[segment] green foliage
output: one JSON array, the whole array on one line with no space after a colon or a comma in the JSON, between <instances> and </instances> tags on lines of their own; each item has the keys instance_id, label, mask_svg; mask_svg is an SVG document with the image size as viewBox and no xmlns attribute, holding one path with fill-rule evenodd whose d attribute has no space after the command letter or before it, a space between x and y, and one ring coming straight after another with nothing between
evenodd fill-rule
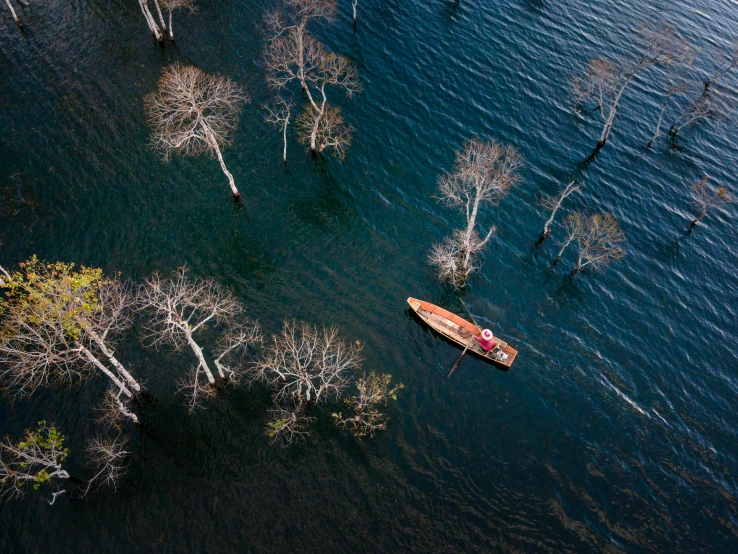
<instances>
[{"instance_id":1,"label":"green foliage","mask_svg":"<svg viewBox=\"0 0 738 554\"><path fill-rule=\"evenodd\" d=\"M101 269L82 266L75 270L75 264L59 262L49 263L39 261L35 255L27 261L20 264L20 270L12 273L10 279L4 279L0 287L4 293L3 308L17 311L27 323L34 325L51 324L60 326L71 340L77 340L83 332L87 319L101 309L98 294L99 288L104 283Z\"/></svg>"},{"instance_id":2,"label":"green foliage","mask_svg":"<svg viewBox=\"0 0 738 554\"><path fill-rule=\"evenodd\" d=\"M339 427L350 430L355 436L360 437L368 435L373 436L376 431L385 429L387 420L381 408L387 405L390 399L396 401L398 391L404 388L403 384L391 386L391 374L378 374L373 371L365 375L357 381L357 394L345 399L345 402L353 414L345 418L341 412L331 414Z\"/></svg>"}]
</instances>

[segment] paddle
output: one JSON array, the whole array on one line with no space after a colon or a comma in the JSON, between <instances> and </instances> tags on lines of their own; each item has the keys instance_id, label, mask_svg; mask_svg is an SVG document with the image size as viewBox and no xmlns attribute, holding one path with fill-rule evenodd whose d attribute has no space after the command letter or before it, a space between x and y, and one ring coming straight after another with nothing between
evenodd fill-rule
<instances>
[{"instance_id":1,"label":"paddle","mask_svg":"<svg viewBox=\"0 0 738 554\"><path fill-rule=\"evenodd\" d=\"M468 308L462 298L459 299L462 304L471 318L473 323L479 328L481 329L481 328L477 323L473 315Z\"/></svg>"},{"instance_id":2,"label":"paddle","mask_svg":"<svg viewBox=\"0 0 738 554\"><path fill-rule=\"evenodd\" d=\"M467 345L458 359L452 368L447 377L449 379L454 372L468 349L471 345L473 340L473 337L472 339Z\"/></svg>"}]
</instances>

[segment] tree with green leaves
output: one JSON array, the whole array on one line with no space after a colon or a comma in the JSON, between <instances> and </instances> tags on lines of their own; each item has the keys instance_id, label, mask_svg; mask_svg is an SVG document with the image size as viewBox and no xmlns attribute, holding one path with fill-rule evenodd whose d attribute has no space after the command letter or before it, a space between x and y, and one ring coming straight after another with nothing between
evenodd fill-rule
<instances>
[{"instance_id":1,"label":"tree with green leaves","mask_svg":"<svg viewBox=\"0 0 738 554\"><path fill-rule=\"evenodd\" d=\"M56 485L59 480L67 480L70 476L62 465L68 455L68 449L64 447L64 437L53 424L49 425L44 421L40 421L36 430L27 429L23 440L16 442L7 437L0 445L0 499L7 500L21 496L30 488L36 490L47 484L57 487L49 501L52 505L57 496L67 492Z\"/></svg>"},{"instance_id":2,"label":"tree with green leaves","mask_svg":"<svg viewBox=\"0 0 738 554\"><path fill-rule=\"evenodd\" d=\"M351 431L356 437L362 437L367 435L374 436L376 431L386 429L387 417L380 409L387 405L390 400L397 400L397 392L405 386L401 384L391 386L391 374L378 374L372 371L367 375L365 375L358 380L356 386L357 390L356 394L345 399L345 402L352 413L345 418L341 412L332 414L338 426Z\"/></svg>"},{"instance_id":3,"label":"tree with green leaves","mask_svg":"<svg viewBox=\"0 0 738 554\"><path fill-rule=\"evenodd\" d=\"M99 370L110 380L117 391L128 400L143 388L117 358L111 344L112 338L130 325L129 313L132 303L131 295L120 281L103 277L101 269L60 262L48 263L39 261L35 256L20 265L20 270L6 275L0 284L5 297L2 301L4 312L0 325L0 377L5 387L17 395L29 396L39 387L54 381L80 381ZM137 422L136 415L131 413L131 419Z\"/></svg>"}]
</instances>

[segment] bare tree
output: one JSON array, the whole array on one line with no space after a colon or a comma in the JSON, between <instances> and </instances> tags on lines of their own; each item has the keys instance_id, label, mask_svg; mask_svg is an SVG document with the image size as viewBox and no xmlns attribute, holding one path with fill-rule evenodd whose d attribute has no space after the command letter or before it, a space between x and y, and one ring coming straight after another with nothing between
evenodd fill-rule
<instances>
[{"instance_id":1,"label":"bare tree","mask_svg":"<svg viewBox=\"0 0 738 554\"><path fill-rule=\"evenodd\" d=\"M214 363L220 376L226 379L231 383L238 384L243 372L243 359L249 346L263 343L260 325L256 322L243 320L229 324L219 339L215 354Z\"/></svg>"},{"instance_id":2,"label":"bare tree","mask_svg":"<svg viewBox=\"0 0 738 554\"><path fill-rule=\"evenodd\" d=\"M215 153L228 180L235 201L241 197L232 176L225 165L220 148L230 144L232 134L238 126L241 107L249 99L240 86L225 76L210 75L193 66L174 64L164 69L158 83L158 90L146 96L144 100L148 119L152 129L152 146L163 154L166 161L174 151L189 156L207 152Z\"/></svg>"},{"instance_id":3,"label":"bare tree","mask_svg":"<svg viewBox=\"0 0 738 554\"><path fill-rule=\"evenodd\" d=\"M624 251L618 246L626 240L624 235L619 228L617 220L613 215L609 214L596 214L586 218L581 232L577 234L576 239L579 251L576 266L572 271L572 275L577 273L583 268L589 265L596 269L624 257Z\"/></svg>"},{"instance_id":4,"label":"bare tree","mask_svg":"<svg viewBox=\"0 0 738 554\"><path fill-rule=\"evenodd\" d=\"M717 94L718 91L714 90L707 93L704 93L691 103L685 111L681 113L672 125L668 134L675 138L679 131L699 120L706 119L716 121L720 121L728 119L729 115L729 107L725 98L721 95Z\"/></svg>"},{"instance_id":5,"label":"bare tree","mask_svg":"<svg viewBox=\"0 0 738 554\"><path fill-rule=\"evenodd\" d=\"M352 0L352 4L353 18L354 28L356 27L357 23L357 10L358 0Z\"/></svg>"},{"instance_id":6,"label":"bare tree","mask_svg":"<svg viewBox=\"0 0 738 554\"><path fill-rule=\"evenodd\" d=\"M702 180L697 182L692 185L693 204L697 207L700 212L698 216L691 221L689 232L706 216L709 210L724 204L732 202L733 199L729 191L724 187L711 188L708 184L708 176L706 175Z\"/></svg>"},{"instance_id":7,"label":"bare tree","mask_svg":"<svg viewBox=\"0 0 738 554\"><path fill-rule=\"evenodd\" d=\"M153 16L150 11L148 5L148 0L138 0L141 9L147 23L147 25L154 36L159 42L163 44L164 38L164 34L159 26L155 21ZM158 9L158 3L157 6Z\"/></svg>"},{"instance_id":8,"label":"bare tree","mask_svg":"<svg viewBox=\"0 0 738 554\"><path fill-rule=\"evenodd\" d=\"M495 227L491 227L483 239L476 230L476 222L481 205L496 205L509 191L512 186L520 181L519 170L522 163L521 158L514 147L501 145L493 140L486 142L473 138L465 143L464 147L456 155L456 164L454 172L441 176L439 180L439 200L448 206L460 210L466 216L466 229L462 231L455 231L451 238L433 247L429 259L430 263L436 266L441 279L450 281L456 286L463 286L471 273L476 269L475 260L494 232Z\"/></svg>"},{"instance_id":9,"label":"bare tree","mask_svg":"<svg viewBox=\"0 0 738 554\"><path fill-rule=\"evenodd\" d=\"M291 445L294 441L299 439L304 440L309 434L307 428L316 418L305 415L301 409L286 410L278 406L270 410L272 418L266 425L265 432L270 439L270 443L274 444L278 442L284 447Z\"/></svg>"},{"instance_id":10,"label":"bare tree","mask_svg":"<svg viewBox=\"0 0 738 554\"><path fill-rule=\"evenodd\" d=\"M281 128L283 135L283 161L286 166L287 162L287 130L290 122L291 114L291 110L294 106L293 102L278 96L273 105L264 104L263 108L268 112L265 117L265 121L272 124L277 128Z\"/></svg>"},{"instance_id":11,"label":"bare tree","mask_svg":"<svg viewBox=\"0 0 738 554\"><path fill-rule=\"evenodd\" d=\"M263 356L252 365L251 372L253 379L262 380L276 388L275 402L292 401L298 408L304 403L324 403L330 395L338 399L349 382L350 373L360 365L360 345L356 344L347 344L338 335L338 331L335 327L323 328L319 331L316 327L307 323L292 321L285 322L280 334L274 335Z\"/></svg>"},{"instance_id":12,"label":"bare tree","mask_svg":"<svg viewBox=\"0 0 738 554\"><path fill-rule=\"evenodd\" d=\"M133 423L138 424L139 420L135 413L130 410L121 398L123 391L110 388L106 393L103 402L94 409L98 414L96 421L105 428L110 428L119 429L125 420L130 419Z\"/></svg>"},{"instance_id":13,"label":"bare tree","mask_svg":"<svg viewBox=\"0 0 738 554\"><path fill-rule=\"evenodd\" d=\"M132 302L125 288L117 281L103 279L101 270L83 267L75 269L74 264L54 263L43 263L34 257L21 265L21 271L13 273L1 286L7 295L6 315L0 323L0 376L5 382L5 386L20 395L30 395L39 387L52 380L73 381L84 377L97 370L106 375L118 390L128 398L141 391L141 386L115 356L110 344L111 337L126 328L130 321L127 314ZM109 369L100 359L97 351L114 369Z\"/></svg>"},{"instance_id":14,"label":"bare tree","mask_svg":"<svg viewBox=\"0 0 738 554\"><path fill-rule=\"evenodd\" d=\"M580 189L583 186L575 181L571 181L557 196L553 197L546 196L541 199L540 204L546 209L551 211L550 216L544 224L543 231L536 244L541 244L550 234L551 230L551 226L555 218L557 212L566 198Z\"/></svg>"},{"instance_id":15,"label":"bare tree","mask_svg":"<svg viewBox=\"0 0 738 554\"><path fill-rule=\"evenodd\" d=\"M672 82L669 87L661 108L655 131L647 144L647 148L651 148L653 142L660 134L660 130L666 108L672 96L676 94L680 94L685 92L688 90L688 86L684 83L680 82Z\"/></svg>"},{"instance_id":16,"label":"bare tree","mask_svg":"<svg viewBox=\"0 0 738 554\"><path fill-rule=\"evenodd\" d=\"M619 102L625 91L640 72L654 65L671 65L685 58L688 53L686 41L680 39L673 28L667 25L655 26L643 23L638 33L642 47L640 53L636 58L619 61L604 59L595 59L590 61L582 75L574 77L572 83L577 105L586 100L593 102L601 114L604 126L597 145L598 149L605 145L613 126Z\"/></svg>"},{"instance_id":17,"label":"bare tree","mask_svg":"<svg viewBox=\"0 0 738 554\"><path fill-rule=\"evenodd\" d=\"M127 460L131 453L125 450L128 440L120 435L114 438L105 438L98 436L88 442L85 450L88 457L88 462L97 472L87 483L82 495L87 494L93 485L106 485L116 489L119 481L127 469Z\"/></svg>"},{"instance_id":18,"label":"bare tree","mask_svg":"<svg viewBox=\"0 0 738 554\"><path fill-rule=\"evenodd\" d=\"M228 330L217 359L216 368L221 379L237 375L237 371L226 365L226 357L234 354L241 348L245 348L250 342L260 340L260 335L256 324L238 323L244 316L243 307L231 291L224 288L212 279L190 278L187 268L183 266L177 270L172 278L164 279L157 273L146 279L139 292L139 308L152 312L153 317L146 325L145 341L149 345L157 347L162 344L169 344L178 350L188 345L196 357L197 364L180 384L180 390L187 394L190 409L200 406L201 396L210 396L214 391L215 378L204 355L203 349L194 338L208 325L220 325Z\"/></svg>"},{"instance_id":19,"label":"bare tree","mask_svg":"<svg viewBox=\"0 0 738 554\"><path fill-rule=\"evenodd\" d=\"M172 12L178 9L183 9L193 13L197 11L195 4L195 0L154 0L166 8L168 12L168 27L167 27L170 40L174 42L174 38L172 16ZM162 26L164 26L163 19L162 17ZM161 18L161 11L160 16Z\"/></svg>"},{"instance_id":20,"label":"bare tree","mask_svg":"<svg viewBox=\"0 0 738 554\"><path fill-rule=\"evenodd\" d=\"M21 30L25 30L22 22L18 16L11 2L11 0L5 0L8 7L16 23Z\"/></svg>"},{"instance_id":21,"label":"bare tree","mask_svg":"<svg viewBox=\"0 0 738 554\"><path fill-rule=\"evenodd\" d=\"M0 442L0 500L7 500L22 496L30 485L35 491L45 484L55 484L58 480L71 478L62 465L68 455L68 449L64 447L64 436L57 430L53 424L49 425L44 421L40 421L36 430L27 429L23 440L16 442L7 437L4 442ZM48 502L52 505L57 496L67 491L58 489L52 493L52 499Z\"/></svg>"},{"instance_id":22,"label":"bare tree","mask_svg":"<svg viewBox=\"0 0 738 554\"><path fill-rule=\"evenodd\" d=\"M298 117L296 123L300 142L310 145L311 151L315 154L322 154L327 148L331 147L337 158L343 162L348 148L351 144L352 128L346 125L340 108L327 105L322 106L323 113L317 112L310 104Z\"/></svg>"},{"instance_id":23,"label":"bare tree","mask_svg":"<svg viewBox=\"0 0 738 554\"><path fill-rule=\"evenodd\" d=\"M341 413L333 413L333 417L339 427L350 430L353 434L359 437L369 435L373 437L376 431L386 429L387 421L385 414L381 412L381 407L386 405L390 399L395 400L397 392L404 388L402 384L391 386L391 374L377 374L373 371L357 380L357 393L345 400L352 414L346 417Z\"/></svg>"},{"instance_id":24,"label":"bare tree","mask_svg":"<svg viewBox=\"0 0 738 554\"><path fill-rule=\"evenodd\" d=\"M719 79L732 70L738 65L738 41L733 46L731 51L726 59L722 61L715 72L703 82L704 88L704 93L707 93L712 83Z\"/></svg>"},{"instance_id":25,"label":"bare tree","mask_svg":"<svg viewBox=\"0 0 738 554\"><path fill-rule=\"evenodd\" d=\"M553 263L554 267L556 265L566 249L575 239L576 241L583 231L585 225L586 217L582 213L576 212L567 217L564 222L566 237L558 254Z\"/></svg>"}]
</instances>

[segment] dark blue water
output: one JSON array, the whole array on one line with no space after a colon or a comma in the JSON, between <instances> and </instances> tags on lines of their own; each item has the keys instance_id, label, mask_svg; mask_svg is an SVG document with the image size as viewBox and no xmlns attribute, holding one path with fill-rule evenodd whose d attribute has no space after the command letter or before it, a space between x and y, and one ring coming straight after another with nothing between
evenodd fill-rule
<instances>
[{"instance_id":1,"label":"dark blue water","mask_svg":"<svg viewBox=\"0 0 738 554\"><path fill-rule=\"evenodd\" d=\"M0 8L0 227L3 266L34 255L103 267L133 279L188 263L196 274L217 277L234 290L269 332L291 317L338 325L347 338L365 343L366 367L390 373L404 385L386 433L361 442L334 428L326 406L307 441L285 450L269 446L263 434L270 394L260 387L225 391L204 411L189 417L174 392L176 379L192 364L189 355L143 349L135 328L118 349L157 400L142 414L147 424L132 436L133 462L117 493L104 489L82 501L60 500L50 508L36 495L0 507L0 552L243 552L734 551L738 536L738 362L737 205L711 213L689 237L683 237L692 215L689 185L704 175L736 192L736 124L697 124L672 143L662 139L646 151L665 87L659 67L640 76L624 98L609 143L589 166L583 165L601 130L599 115L578 116L569 105L568 78L590 58L630 53L632 32L644 19L670 21L699 48L692 76L711 71L710 50L728 52L738 29L735 2L566 0L440 1L361 0L359 29L353 34L348 1L333 26L315 25L314 33L332 49L357 61L365 92L348 101L333 93L356 132L346 162L313 160L292 137L289 167L281 165L281 136L264 123L260 105L270 99L260 64L262 17L275 1L200 0L200 15L175 17L178 46L161 50L148 34L136 1L33 2L20 12L29 33L21 36L3 4ZM429 248L461 221L433 199L437 176L451 168L455 150L472 135L516 145L525 159L524 182L480 220L499 226L482 269L462 296L477 317L521 351L508 374L467 357L450 381L445 375L460 353L407 315L405 297L414 295L463 313L457 294L438 283L425 261ZM253 97L225 159L245 198L245 208L233 207L218 162L205 156L164 164L150 151L142 97L155 88L160 68L174 60L221 72L243 84ZM536 204L541 194L557 191L574 174L587 186L564 210L613 211L628 238L626 259L603 272L566 277L573 260L551 269L560 229L537 251L533 245L545 218ZM0 432L15 436L41 418L53 421L70 437L70 471L84 476L83 441L95 432L91 412L106 387L100 378L85 387L56 387L23 401L0 400ZM722 82L727 95L735 99L738 72Z\"/></svg>"}]
</instances>

